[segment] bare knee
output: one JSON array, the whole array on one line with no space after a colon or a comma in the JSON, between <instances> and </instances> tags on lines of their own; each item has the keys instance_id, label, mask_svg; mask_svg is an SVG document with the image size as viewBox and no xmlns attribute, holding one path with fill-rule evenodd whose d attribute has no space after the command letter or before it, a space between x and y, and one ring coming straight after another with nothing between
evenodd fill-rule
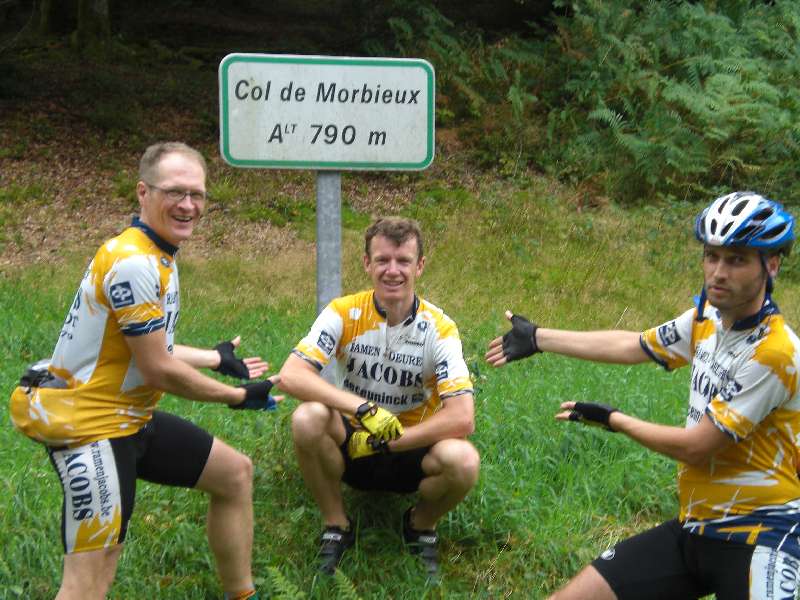
<instances>
[{"instance_id":1,"label":"bare knee","mask_svg":"<svg viewBox=\"0 0 800 600\"><path fill-rule=\"evenodd\" d=\"M254 470L252 460L247 455L237 452L235 457L232 461L231 474L229 484L230 487L237 496L245 494L250 495L252 492L252 486Z\"/></svg>"},{"instance_id":2,"label":"bare knee","mask_svg":"<svg viewBox=\"0 0 800 600\"><path fill-rule=\"evenodd\" d=\"M477 483L480 469L480 457L476 448L466 440L451 439L442 441L436 444L432 450L432 456L438 465L442 475L468 489L473 487Z\"/></svg>"},{"instance_id":3,"label":"bare knee","mask_svg":"<svg viewBox=\"0 0 800 600\"><path fill-rule=\"evenodd\" d=\"M251 459L246 455L222 443L215 440L215 444L205 468L196 486L199 489L221 498L249 499L252 495L253 467Z\"/></svg>"},{"instance_id":4,"label":"bare knee","mask_svg":"<svg viewBox=\"0 0 800 600\"><path fill-rule=\"evenodd\" d=\"M617 596L603 577L592 565L588 565L581 570L575 577L568 582L566 586L554 593L548 600L617 600Z\"/></svg>"},{"instance_id":5,"label":"bare knee","mask_svg":"<svg viewBox=\"0 0 800 600\"><path fill-rule=\"evenodd\" d=\"M319 402L303 402L293 411L291 422L293 438L296 444L300 446L312 444L326 434L332 413L331 409Z\"/></svg>"},{"instance_id":6,"label":"bare knee","mask_svg":"<svg viewBox=\"0 0 800 600\"><path fill-rule=\"evenodd\" d=\"M64 561L62 582L56 600L89 600L96 599L100 600L104 598L114 579L118 560L123 546L119 544L111 547L92 551L64 555Z\"/></svg>"}]
</instances>

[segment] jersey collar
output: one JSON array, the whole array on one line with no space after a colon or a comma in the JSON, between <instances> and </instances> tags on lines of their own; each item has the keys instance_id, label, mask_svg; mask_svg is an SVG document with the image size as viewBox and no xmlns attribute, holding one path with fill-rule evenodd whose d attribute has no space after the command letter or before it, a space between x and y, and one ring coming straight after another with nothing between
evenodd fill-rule
<instances>
[{"instance_id":1,"label":"jersey collar","mask_svg":"<svg viewBox=\"0 0 800 600\"><path fill-rule=\"evenodd\" d=\"M743 318L734 322L731 329L735 331L742 331L755 328L760 323L767 317L771 315L780 313L779 308L772 298L768 289L763 303L759 311L752 315ZM704 286L701 294L695 297L695 301L697 308L697 315L696 320L699 322L705 320L703 313L706 303L706 291Z\"/></svg>"},{"instance_id":2,"label":"jersey collar","mask_svg":"<svg viewBox=\"0 0 800 600\"><path fill-rule=\"evenodd\" d=\"M178 250L178 247L171 244L162 238L150 227L139 218L140 217L135 216L132 221L131 226L139 229L142 231L163 251L174 257Z\"/></svg>"},{"instance_id":3,"label":"jersey collar","mask_svg":"<svg viewBox=\"0 0 800 600\"><path fill-rule=\"evenodd\" d=\"M416 317L420 302L418 297L415 293L411 309L411 312L407 319L403 323L403 325L406 326L412 323ZM387 312L379 304L373 290L373 303L375 308L379 315L385 319L387 318Z\"/></svg>"}]
</instances>

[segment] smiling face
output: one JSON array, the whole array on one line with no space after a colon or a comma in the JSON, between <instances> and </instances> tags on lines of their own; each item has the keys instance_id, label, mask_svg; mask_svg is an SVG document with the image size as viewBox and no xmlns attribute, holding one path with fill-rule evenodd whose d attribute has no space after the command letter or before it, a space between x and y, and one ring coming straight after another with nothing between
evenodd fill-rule
<instances>
[{"instance_id":1,"label":"smiling face","mask_svg":"<svg viewBox=\"0 0 800 600\"><path fill-rule=\"evenodd\" d=\"M162 156L155 171L156 176L154 181L138 181L137 186L137 195L141 208L141 220L150 227L164 240L176 246L191 236L195 225L205 210L205 200L192 200L188 194L176 201L169 199L165 190L179 190L205 193L205 173L201 164L191 156L178 152L170 152Z\"/></svg>"},{"instance_id":2,"label":"smiling face","mask_svg":"<svg viewBox=\"0 0 800 600\"><path fill-rule=\"evenodd\" d=\"M703 264L705 285L708 299L714 307L722 313L724 321L731 322L754 314L759 311L763 302L768 274L774 277L777 273L780 262L778 255L766 258L766 271L762 263L761 257L756 249L744 247L727 247L706 245L704 249Z\"/></svg>"},{"instance_id":3,"label":"smiling face","mask_svg":"<svg viewBox=\"0 0 800 600\"><path fill-rule=\"evenodd\" d=\"M364 256L364 266L367 273L371 278L377 300L383 306L406 304L410 306L413 301L416 280L423 272L425 258L418 255L417 242L416 237L411 237L399 244L382 235L376 235L370 240L369 253Z\"/></svg>"}]
</instances>

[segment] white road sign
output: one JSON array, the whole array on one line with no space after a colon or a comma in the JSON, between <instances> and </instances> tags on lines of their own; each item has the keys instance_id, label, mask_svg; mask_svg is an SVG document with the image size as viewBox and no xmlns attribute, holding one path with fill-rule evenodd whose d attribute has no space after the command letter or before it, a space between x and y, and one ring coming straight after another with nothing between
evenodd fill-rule
<instances>
[{"instance_id":1,"label":"white road sign","mask_svg":"<svg viewBox=\"0 0 800 600\"><path fill-rule=\"evenodd\" d=\"M219 67L220 106L220 145L222 157L233 166L242 167L350 170L419 170L429 166L434 157L435 87L434 69L427 61L418 59L361 58L254 54L236 53L225 56Z\"/></svg>"}]
</instances>

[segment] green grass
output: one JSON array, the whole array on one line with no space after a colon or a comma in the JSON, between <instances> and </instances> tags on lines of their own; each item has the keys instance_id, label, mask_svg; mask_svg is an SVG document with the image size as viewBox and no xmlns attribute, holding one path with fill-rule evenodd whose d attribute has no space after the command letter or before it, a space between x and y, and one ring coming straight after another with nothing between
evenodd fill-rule
<instances>
[{"instance_id":1,"label":"green grass","mask_svg":"<svg viewBox=\"0 0 800 600\"><path fill-rule=\"evenodd\" d=\"M502 311L509 307L550 326L641 328L657 324L689 306L691 294L699 289L699 253L686 224L697 207L680 205L625 211L613 208L578 215L535 180L487 186L476 194L442 184L410 208L428 232L428 266L420 283L422 292L459 322L466 357L476 383L476 432L472 438L483 459L479 486L440 525L444 579L439 587L427 586L415 562L403 552L399 519L412 498L345 491L346 507L358 526L358 543L343 562L343 577L323 582L315 576L314 559L320 524L318 512L300 477L292 449L288 423L295 401L290 399L273 414L240 414L221 407L167 397L160 406L190 419L252 456L255 464L255 529L254 570L259 586L276 597L457 598L543 597L614 541L676 514L675 464L620 436L553 420L559 401L574 399L607 402L633 414L663 423L682 424L685 408L688 372L666 373L652 365L629 367L590 364L545 354L495 371L481 360L487 341L506 329ZM184 260L181 265L183 307L178 342L207 346L241 333L244 353L262 355L277 368L314 318L313 255L287 260L221 249L214 258ZM0 586L4 598L50 598L60 578L59 514L62 495L43 449L12 430L4 402L0 416L7 425L0 431L0 544ZM140 483L130 531L111 598L215 598L221 594L204 536L205 499L201 494ZM53 263L0 273L0 359L0 388L9 392L26 364L49 354L87 258L83 253ZM345 228L345 290L368 286L359 265L360 234L355 225ZM790 269L776 296L792 323L798 282Z\"/></svg>"}]
</instances>

